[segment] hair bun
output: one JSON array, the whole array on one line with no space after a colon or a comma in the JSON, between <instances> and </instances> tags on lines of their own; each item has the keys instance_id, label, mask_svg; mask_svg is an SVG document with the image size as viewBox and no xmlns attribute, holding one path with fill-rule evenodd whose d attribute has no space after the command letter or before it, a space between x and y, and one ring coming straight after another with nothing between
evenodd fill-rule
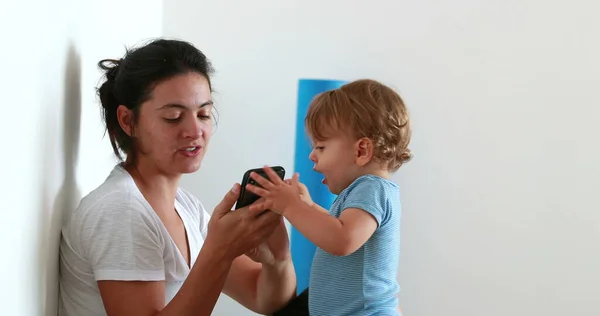
<instances>
[{"instance_id":1,"label":"hair bun","mask_svg":"<svg viewBox=\"0 0 600 316\"><path fill-rule=\"evenodd\" d=\"M101 60L98 64L99 68L103 70L105 73L107 80L114 81L116 78L116 76L122 62L122 59L117 60L113 59L103 59L105 60Z\"/></svg>"}]
</instances>

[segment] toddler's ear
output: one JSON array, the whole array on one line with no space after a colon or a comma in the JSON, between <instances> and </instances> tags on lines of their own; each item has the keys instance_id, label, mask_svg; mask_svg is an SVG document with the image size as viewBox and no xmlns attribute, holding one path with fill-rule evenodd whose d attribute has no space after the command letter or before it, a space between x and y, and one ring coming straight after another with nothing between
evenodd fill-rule
<instances>
[{"instance_id":1,"label":"toddler's ear","mask_svg":"<svg viewBox=\"0 0 600 316\"><path fill-rule=\"evenodd\" d=\"M361 166L361 167L365 165L370 162L373 156L373 142L368 137L363 137L357 141L355 146L356 156L356 161L357 165Z\"/></svg>"}]
</instances>

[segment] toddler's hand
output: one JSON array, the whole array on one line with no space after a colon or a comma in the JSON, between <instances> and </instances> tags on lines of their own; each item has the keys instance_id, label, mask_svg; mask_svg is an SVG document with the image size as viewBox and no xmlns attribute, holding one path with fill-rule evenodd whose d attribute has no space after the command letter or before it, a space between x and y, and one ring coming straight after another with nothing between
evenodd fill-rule
<instances>
[{"instance_id":1,"label":"toddler's hand","mask_svg":"<svg viewBox=\"0 0 600 316\"><path fill-rule=\"evenodd\" d=\"M266 199L263 203L257 203L250 206L251 210L255 208L257 209L264 208L269 209L275 212L283 215L283 214L289 206L301 201L308 203L312 203L308 194L308 190L298 182L298 176L296 173L290 181L284 181L269 167L265 165L264 169L268 177L268 180L255 173L251 173L251 177L261 186L259 187L254 185L248 184L246 189Z\"/></svg>"},{"instance_id":2,"label":"toddler's hand","mask_svg":"<svg viewBox=\"0 0 600 316\"><path fill-rule=\"evenodd\" d=\"M293 179L289 179L285 180L286 183L291 185L294 182L298 184L298 192L302 201L303 201L310 206L313 206L314 203L311 198L308 188L302 183L298 181L299 179L299 174L295 173L292 178Z\"/></svg>"}]
</instances>

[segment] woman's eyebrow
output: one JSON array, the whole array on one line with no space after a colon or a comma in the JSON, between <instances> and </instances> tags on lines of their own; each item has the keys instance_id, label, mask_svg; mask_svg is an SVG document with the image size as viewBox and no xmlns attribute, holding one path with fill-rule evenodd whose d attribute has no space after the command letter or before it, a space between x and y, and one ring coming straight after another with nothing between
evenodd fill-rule
<instances>
[{"instance_id":1,"label":"woman's eyebrow","mask_svg":"<svg viewBox=\"0 0 600 316\"><path fill-rule=\"evenodd\" d=\"M185 109L189 108L187 106L175 103L170 103L162 106L158 109L157 110L171 109L174 108ZM201 103L198 107L198 108L202 108L206 106L213 105L213 101L211 100Z\"/></svg>"}]
</instances>

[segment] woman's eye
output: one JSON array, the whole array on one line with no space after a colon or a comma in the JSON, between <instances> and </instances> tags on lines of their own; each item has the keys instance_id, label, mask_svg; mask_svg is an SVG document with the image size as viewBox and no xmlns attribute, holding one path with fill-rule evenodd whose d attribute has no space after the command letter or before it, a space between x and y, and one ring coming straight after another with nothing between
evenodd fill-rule
<instances>
[{"instance_id":1,"label":"woman's eye","mask_svg":"<svg viewBox=\"0 0 600 316\"><path fill-rule=\"evenodd\" d=\"M212 113L210 108L206 108L206 107L204 108L198 112L197 117L202 120L207 120L212 119Z\"/></svg>"},{"instance_id":2,"label":"woman's eye","mask_svg":"<svg viewBox=\"0 0 600 316\"><path fill-rule=\"evenodd\" d=\"M166 122L171 123L175 123L181 120L183 112L177 109L170 109L172 110L168 110L163 114L163 118Z\"/></svg>"},{"instance_id":3,"label":"woman's eye","mask_svg":"<svg viewBox=\"0 0 600 316\"><path fill-rule=\"evenodd\" d=\"M176 114L170 115L166 117L163 117L164 120L169 123L176 123L180 121L181 121L183 115L182 115L178 113ZM211 113L198 113L197 117L201 120L209 120L213 117L209 114Z\"/></svg>"},{"instance_id":4,"label":"woman's eye","mask_svg":"<svg viewBox=\"0 0 600 316\"><path fill-rule=\"evenodd\" d=\"M180 119L180 117L175 117L177 118L164 118L165 121L169 123L175 123L179 121Z\"/></svg>"}]
</instances>

